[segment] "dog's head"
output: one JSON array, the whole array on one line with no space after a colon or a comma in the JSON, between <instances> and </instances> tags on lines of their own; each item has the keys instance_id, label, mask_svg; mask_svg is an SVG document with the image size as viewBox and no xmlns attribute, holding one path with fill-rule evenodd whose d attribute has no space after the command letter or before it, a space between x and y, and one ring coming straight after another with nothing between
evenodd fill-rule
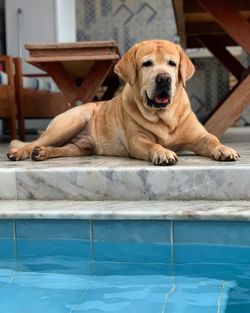
<instances>
[{"instance_id":1,"label":"dog's head","mask_svg":"<svg viewBox=\"0 0 250 313\"><path fill-rule=\"evenodd\" d=\"M165 40L148 40L135 45L129 50L125 54L115 66L115 71L121 79L130 84L133 88L137 88L143 100L143 105L148 109L153 110L164 109L171 105L179 83L185 85L186 81L194 74L194 66L183 50L180 46Z\"/></svg>"}]
</instances>

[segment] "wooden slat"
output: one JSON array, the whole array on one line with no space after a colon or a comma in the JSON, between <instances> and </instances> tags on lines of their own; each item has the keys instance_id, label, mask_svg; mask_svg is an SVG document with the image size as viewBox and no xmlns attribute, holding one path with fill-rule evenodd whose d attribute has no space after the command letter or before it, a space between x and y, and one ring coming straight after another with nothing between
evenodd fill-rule
<instances>
[{"instance_id":1,"label":"wooden slat","mask_svg":"<svg viewBox=\"0 0 250 313\"><path fill-rule=\"evenodd\" d=\"M42 69L43 69L53 78L57 85L62 91L65 97L69 104L70 105L68 106L75 105L74 101L75 101L76 94L78 93L78 89L75 84L74 79L71 78L67 73L60 62L55 62L53 63L43 63L42 65Z\"/></svg>"},{"instance_id":2,"label":"wooden slat","mask_svg":"<svg viewBox=\"0 0 250 313\"><path fill-rule=\"evenodd\" d=\"M52 49L42 50L43 49L36 50L32 50L31 57L32 58L39 58L39 57L43 58L48 57L46 58L60 57L69 58L73 55L76 57L80 57L85 58L86 56L86 59L90 58L92 59L96 57L98 58L102 57L109 58L119 57L119 56L114 49L115 48L109 49L111 48L99 48L79 49L75 49L71 49L60 50L58 52L56 49Z\"/></svg>"},{"instance_id":3,"label":"wooden slat","mask_svg":"<svg viewBox=\"0 0 250 313\"><path fill-rule=\"evenodd\" d=\"M92 101L98 88L101 86L106 77L113 66L112 62L106 61L97 61L93 66L88 74L79 88L79 90L76 96L78 98L75 100L79 100L85 103Z\"/></svg>"},{"instance_id":4,"label":"wooden slat","mask_svg":"<svg viewBox=\"0 0 250 313\"><path fill-rule=\"evenodd\" d=\"M190 23L192 22L187 22L186 25L186 34L187 36L202 35L208 35L206 34L213 35L220 35L225 34L225 31L215 22L206 22L202 23L200 22L196 22Z\"/></svg>"},{"instance_id":5,"label":"wooden slat","mask_svg":"<svg viewBox=\"0 0 250 313\"><path fill-rule=\"evenodd\" d=\"M99 56L101 55L83 56L57 56L37 57L30 57L26 59L26 63L27 62L31 64L36 65L39 63L44 62L58 62L58 61L62 62L79 61L83 61L102 60L119 60L119 55L115 54L113 55L105 55Z\"/></svg>"},{"instance_id":6,"label":"wooden slat","mask_svg":"<svg viewBox=\"0 0 250 313\"><path fill-rule=\"evenodd\" d=\"M43 49L47 50L49 48L53 48L57 50L58 48L63 49L72 48L86 48L93 47L91 48L108 47L118 47L118 45L116 41L77 41L79 42L67 43L27 43L25 46L25 48L29 50L32 49Z\"/></svg>"},{"instance_id":7,"label":"wooden slat","mask_svg":"<svg viewBox=\"0 0 250 313\"><path fill-rule=\"evenodd\" d=\"M250 25L247 20L243 18L241 14L235 10L228 0L219 0L215 1L207 0L197 0L216 20L225 31L241 46L250 54Z\"/></svg>"},{"instance_id":8,"label":"wooden slat","mask_svg":"<svg viewBox=\"0 0 250 313\"><path fill-rule=\"evenodd\" d=\"M233 56L230 53L220 42L215 36L206 36L202 35L204 36L198 36L198 39L203 43L205 47L209 49L211 53L215 55L224 66L239 80L241 79L242 75L245 70L245 67Z\"/></svg>"},{"instance_id":9,"label":"wooden slat","mask_svg":"<svg viewBox=\"0 0 250 313\"><path fill-rule=\"evenodd\" d=\"M198 0L187 0L185 1L184 2L184 12L187 13L198 13L203 12L206 10L196 1ZM230 1L231 5L238 11L249 11L249 1L247 0L242 0L244 1L239 0L229 0L226 2L229 2ZM213 1L215 0L210 0Z\"/></svg>"},{"instance_id":10,"label":"wooden slat","mask_svg":"<svg viewBox=\"0 0 250 313\"><path fill-rule=\"evenodd\" d=\"M44 91L40 91L29 89L22 89L22 95L25 102L24 106L23 111L24 118L52 118L59 114L64 112L71 108L67 104L67 102L61 93L51 93Z\"/></svg>"},{"instance_id":11,"label":"wooden slat","mask_svg":"<svg viewBox=\"0 0 250 313\"><path fill-rule=\"evenodd\" d=\"M224 47L225 46L238 46L238 45L230 36L226 35L214 35L215 40L217 37L218 39ZM205 46L198 40L196 36L188 36L187 39L187 48L201 48Z\"/></svg>"},{"instance_id":12,"label":"wooden slat","mask_svg":"<svg viewBox=\"0 0 250 313\"><path fill-rule=\"evenodd\" d=\"M180 38L181 44L183 48L186 48L186 44L185 27L184 13L183 2L185 0L172 0L172 2L174 10L175 18L177 26L177 31Z\"/></svg>"},{"instance_id":13,"label":"wooden slat","mask_svg":"<svg viewBox=\"0 0 250 313\"><path fill-rule=\"evenodd\" d=\"M247 107L250 103L250 75L248 75L233 91L217 110L213 114L208 120L205 124L205 128L210 132L217 136L219 136L239 118L241 114Z\"/></svg>"}]
</instances>

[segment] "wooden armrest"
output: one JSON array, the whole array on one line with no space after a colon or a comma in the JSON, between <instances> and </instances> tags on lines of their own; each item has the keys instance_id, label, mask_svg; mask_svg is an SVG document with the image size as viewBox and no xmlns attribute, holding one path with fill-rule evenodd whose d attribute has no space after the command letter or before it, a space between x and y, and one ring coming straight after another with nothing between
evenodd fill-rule
<instances>
[{"instance_id":1,"label":"wooden armrest","mask_svg":"<svg viewBox=\"0 0 250 313\"><path fill-rule=\"evenodd\" d=\"M1 62L4 66L4 71L8 76L8 85L10 86L14 86L14 72L13 61L13 57L6 55L0 55L0 64Z\"/></svg>"},{"instance_id":2,"label":"wooden armrest","mask_svg":"<svg viewBox=\"0 0 250 313\"><path fill-rule=\"evenodd\" d=\"M47 74L40 74L36 73L38 74L23 74L23 76L32 78L35 77L51 77Z\"/></svg>"}]
</instances>

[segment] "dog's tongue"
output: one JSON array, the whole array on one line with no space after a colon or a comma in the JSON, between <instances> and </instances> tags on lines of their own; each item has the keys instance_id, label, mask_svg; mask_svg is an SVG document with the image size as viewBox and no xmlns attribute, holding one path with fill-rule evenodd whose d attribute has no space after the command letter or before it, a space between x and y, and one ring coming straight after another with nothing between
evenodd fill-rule
<instances>
[{"instance_id":1,"label":"dog's tongue","mask_svg":"<svg viewBox=\"0 0 250 313\"><path fill-rule=\"evenodd\" d=\"M155 101L158 103L168 103L169 99L168 97L161 97L159 96L155 98Z\"/></svg>"}]
</instances>

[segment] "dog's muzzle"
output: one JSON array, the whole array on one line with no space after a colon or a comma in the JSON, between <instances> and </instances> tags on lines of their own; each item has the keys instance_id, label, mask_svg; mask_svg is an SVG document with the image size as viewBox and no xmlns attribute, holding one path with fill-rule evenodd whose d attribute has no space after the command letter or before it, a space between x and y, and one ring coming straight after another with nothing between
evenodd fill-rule
<instances>
[{"instance_id":1,"label":"dog's muzzle","mask_svg":"<svg viewBox=\"0 0 250 313\"><path fill-rule=\"evenodd\" d=\"M146 95L147 105L154 109L164 108L171 103L171 78L169 74L167 73L161 73L163 74L158 74L155 79L155 89L150 98L147 93L146 91Z\"/></svg>"}]
</instances>

